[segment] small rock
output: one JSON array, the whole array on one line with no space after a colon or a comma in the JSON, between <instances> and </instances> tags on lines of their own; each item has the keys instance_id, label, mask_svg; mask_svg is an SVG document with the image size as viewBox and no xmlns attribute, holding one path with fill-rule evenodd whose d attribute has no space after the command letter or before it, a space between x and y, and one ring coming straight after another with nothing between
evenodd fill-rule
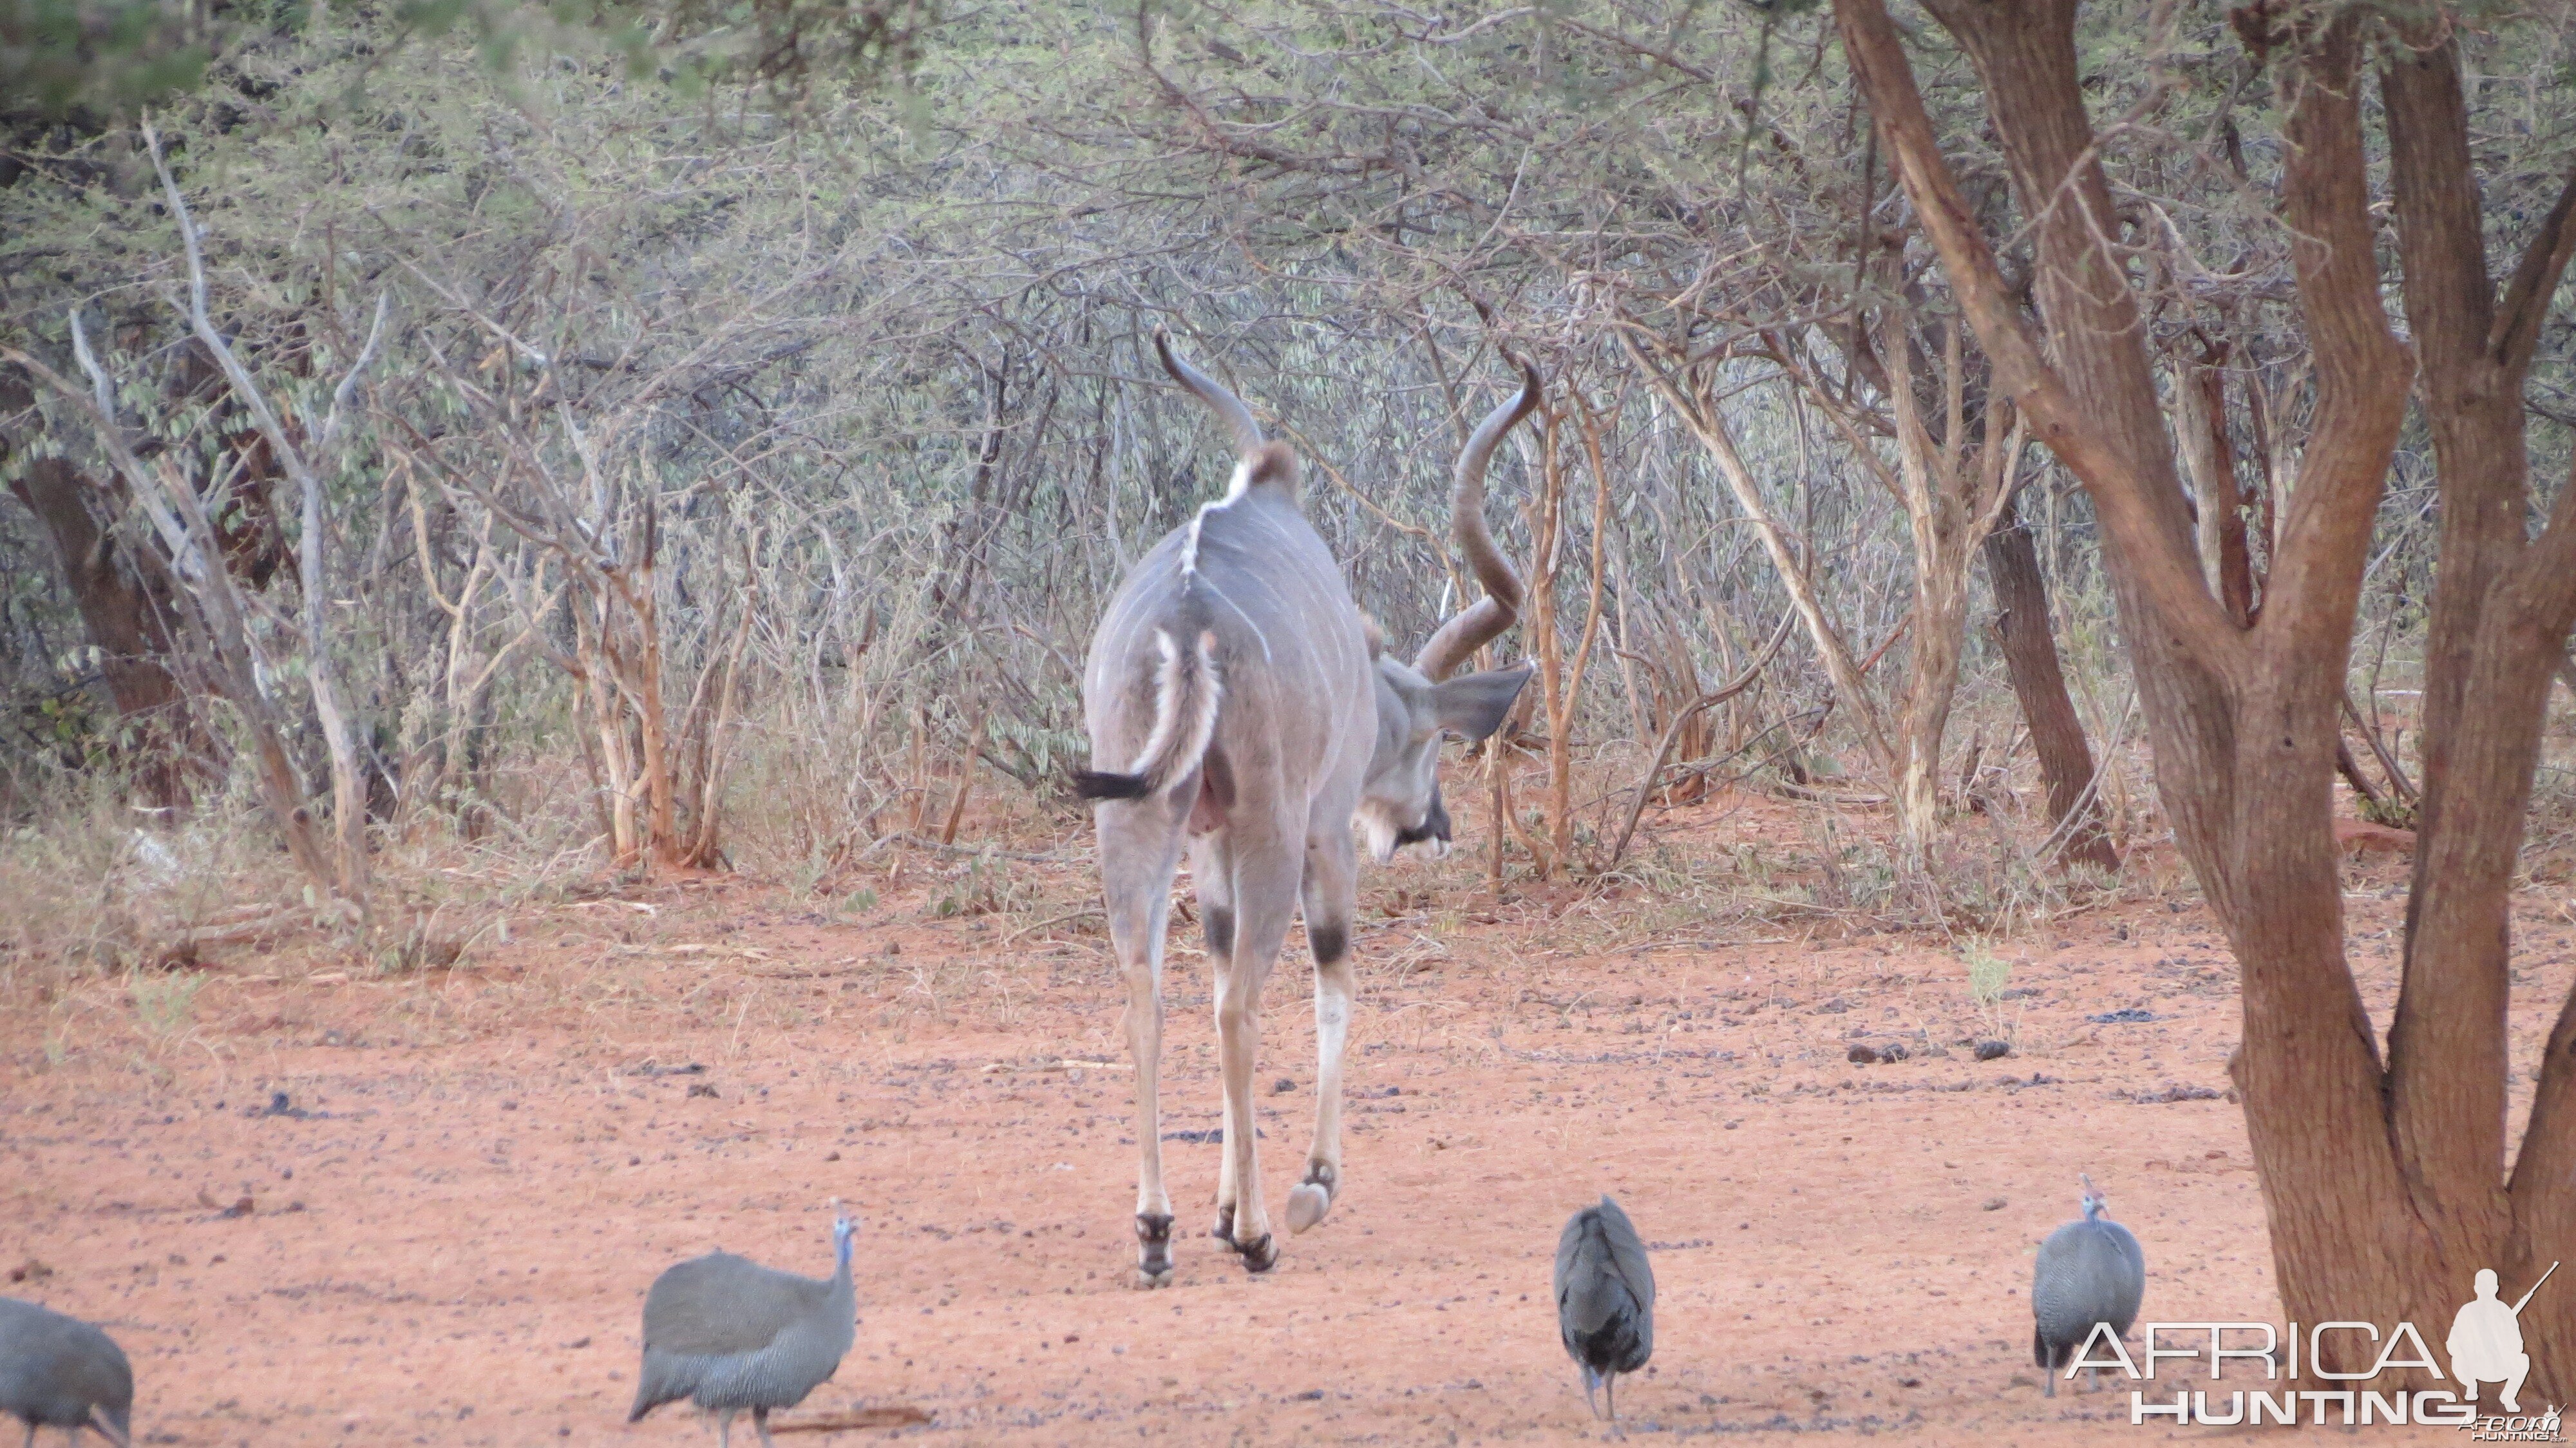
<instances>
[{"instance_id":1,"label":"small rock","mask_svg":"<svg viewBox=\"0 0 2576 1448\"><path fill-rule=\"evenodd\" d=\"M1847 1058L1850 1062L1858 1064L1873 1064L1882 1060L1879 1052L1867 1044L1854 1044L1847 1052Z\"/></svg>"},{"instance_id":2,"label":"small rock","mask_svg":"<svg viewBox=\"0 0 2576 1448\"><path fill-rule=\"evenodd\" d=\"M1294 1090L1295 1082L1289 1078L1283 1077L1275 1080L1272 1086L1273 1094L1284 1094Z\"/></svg>"},{"instance_id":3,"label":"small rock","mask_svg":"<svg viewBox=\"0 0 2576 1448\"><path fill-rule=\"evenodd\" d=\"M823 1160L828 1163L831 1162L837 1162L842 1159L840 1151L834 1150L827 1153Z\"/></svg>"},{"instance_id":4,"label":"small rock","mask_svg":"<svg viewBox=\"0 0 2576 1448\"><path fill-rule=\"evenodd\" d=\"M1982 1210L1990 1212L2002 1210L2007 1206L2007 1200L2002 1197L1993 1197L1985 1200L1981 1205Z\"/></svg>"},{"instance_id":5,"label":"small rock","mask_svg":"<svg viewBox=\"0 0 2576 1448\"><path fill-rule=\"evenodd\" d=\"M1975 1048L1975 1058L1980 1061L1987 1061L2001 1058L2009 1054L2011 1050L2009 1043L2001 1040L1988 1039L1977 1041Z\"/></svg>"},{"instance_id":6,"label":"small rock","mask_svg":"<svg viewBox=\"0 0 2576 1448\"><path fill-rule=\"evenodd\" d=\"M695 1082L687 1086L686 1098L703 1098L721 1099L717 1089L713 1083L705 1082Z\"/></svg>"}]
</instances>

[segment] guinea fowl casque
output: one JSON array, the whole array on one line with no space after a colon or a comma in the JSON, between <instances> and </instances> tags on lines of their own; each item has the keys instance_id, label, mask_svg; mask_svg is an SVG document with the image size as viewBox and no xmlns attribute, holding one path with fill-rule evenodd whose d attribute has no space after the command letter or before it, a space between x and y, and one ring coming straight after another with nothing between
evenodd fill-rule
<instances>
[{"instance_id":1,"label":"guinea fowl casque","mask_svg":"<svg viewBox=\"0 0 2576 1448\"><path fill-rule=\"evenodd\" d=\"M855 1341L855 1299L852 1275L854 1223L839 1216L833 1224L837 1266L831 1278L811 1279L770 1269L722 1250L677 1264L660 1275L650 1289L644 1311L642 1364L630 1423L664 1403L686 1398L717 1417L722 1448L728 1448L733 1417L748 1410L763 1445L773 1443L766 1421L770 1411L794 1407L834 1372Z\"/></svg>"}]
</instances>

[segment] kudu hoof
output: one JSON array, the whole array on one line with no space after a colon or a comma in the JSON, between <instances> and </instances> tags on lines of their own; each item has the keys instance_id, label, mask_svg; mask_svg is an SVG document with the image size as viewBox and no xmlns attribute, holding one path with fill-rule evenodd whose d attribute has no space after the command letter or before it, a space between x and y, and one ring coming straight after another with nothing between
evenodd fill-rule
<instances>
[{"instance_id":1,"label":"kudu hoof","mask_svg":"<svg viewBox=\"0 0 2576 1448\"><path fill-rule=\"evenodd\" d=\"M1318 1182L1304 1182L1292 1188L1288 1196L1285 1212L1286 1224L1292 1233L1301 1234L1323 1221L1330 1209L1332 1197L1329 1188Z\"/></svg>"},{"instance_id":2,"label":"kudu hoof","mask_svg":"<svg viewBox=\"0 0 2576 1448\"><path fill-rule=\"evenodd\" d=\"M1275 1237L1266 1233L1252 1242L1237 1244L1236 1248L1247 1271L1256 1274L1267 1272L1277 1264L1278 1252Z\"/></svg>"},{"instance_id":3,"label":"kudu hoof","mask_svg":"<svg viewBox=\"0 0 2576 1448\"><path fill-rule=\"evenodd\" d=\"M1221 1206L1217 1210L1209 1235L1232 1246L1233 1233L1234 1208L1230 1206Z\"/></svg>"},{"instance_id":4,"label":"kudu hoof","mask_svg":"<svg viewBox=\"0 0 2576 1448\"><path fill-rule=\"evenodd\" d=\"M1174 1268L1170 1252L1170 1242L1173 1219L1169 1214L1140 1214L1135 1219L1135 1230L1140 1245L1137 1286L1148 1289L1168 1285L1172 1279Z\"/></svg>"}]
</instances>

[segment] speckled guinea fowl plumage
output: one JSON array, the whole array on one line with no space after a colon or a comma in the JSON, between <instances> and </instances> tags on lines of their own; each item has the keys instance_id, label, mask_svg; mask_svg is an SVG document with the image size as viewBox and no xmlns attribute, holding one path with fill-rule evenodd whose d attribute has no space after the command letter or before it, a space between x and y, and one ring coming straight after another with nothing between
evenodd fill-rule
<instances>
[{"instance_id":1,"label":"speckled guinea fowl plumage","mask_svg":"<svg viewBox=\"0 0 2576 1448\"><path fill-rule=\"evenodd\" d=\"M124 1353L100 1328L35 1304L0 1297L0 1412L17 1417L27 1426L26 1444L33 1445L39 1427L63 1427L75 1444L85 1426L124 1448L130 1443L130 1417L133 1394L132 1370Z\"/></svg>"},{"instance_id":2,"label":"speckled guinea fowl plumage","mask_svg":"<svg viewBox=\"0 0 2576 1448\"><path fill-rule=\"evenodd\" d=\"M2039 1248L2033 1276L2034 1360L2045 1371L2044 1395L2053 1397L2058 1376L2100 1324L2108 1324L2114 1333L2125 1335L2137 1316L2143 1297L2145 1266L2141 1247L2129 1229L2102 1216L2106 1202L2085 1176L2081 1198L2084 1217L2055 1229Z\"/></svg>"},{"instance_id":3,"label":"speckled guinea fowl plumage","mask_svg":"<svg viewBox=\"0 0 2576 1448\"><path fill-rule=\"evenodd\" d=\"M1576 1212L1561 1233L1554 1276L1562 1342L1582 1371L1589 1407L1596 1385L1608 1390L1610 1415L1615 1423L1615 1375L1643 1369L1652 1354L1655 1283L1645 1246L1619 1204L1605 1194L1597 1205Z\"/></svg>"},{"instance_id":4,"label":"speckled guinea fowl plumage","mask_svg":"<svg viewBox=\"0 0 2576 1448\"><path fill-rule=\"evenodd\" d=\"M769 1411L795 1406L834 1372L855 1341L855 1298L851 1272L854 1226L845 1217L835 1222L836 1268L831 1278L811 1279L770 1269L721 1250L673 1266L656 1279L645 1302L642 1363L630 1423L666 1402L685 1398L718 1415L721 1443L727 1445L734 1415L748 1410L764 1445L771 1441L766 1421Z\"/></svg>"}]
</instances>

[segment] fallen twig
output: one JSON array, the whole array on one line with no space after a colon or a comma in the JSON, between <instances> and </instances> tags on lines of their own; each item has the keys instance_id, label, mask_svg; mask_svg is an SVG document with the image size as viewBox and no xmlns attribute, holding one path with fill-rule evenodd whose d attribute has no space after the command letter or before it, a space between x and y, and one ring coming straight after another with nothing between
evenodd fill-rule
<instances>
[{"instance_id":1,"label":"fallen twig","mask_svg":"<svg viewBox=\"0 0 2576 1448\"><path fill-rule=\"evenodd\" d=\"M1025 936L1046 930L1055 926L1090 917L1105 917L1101 906L1087 906L1010 932L999 941L996 948L1006 947Z\"/></svg>"}]
</instances>

